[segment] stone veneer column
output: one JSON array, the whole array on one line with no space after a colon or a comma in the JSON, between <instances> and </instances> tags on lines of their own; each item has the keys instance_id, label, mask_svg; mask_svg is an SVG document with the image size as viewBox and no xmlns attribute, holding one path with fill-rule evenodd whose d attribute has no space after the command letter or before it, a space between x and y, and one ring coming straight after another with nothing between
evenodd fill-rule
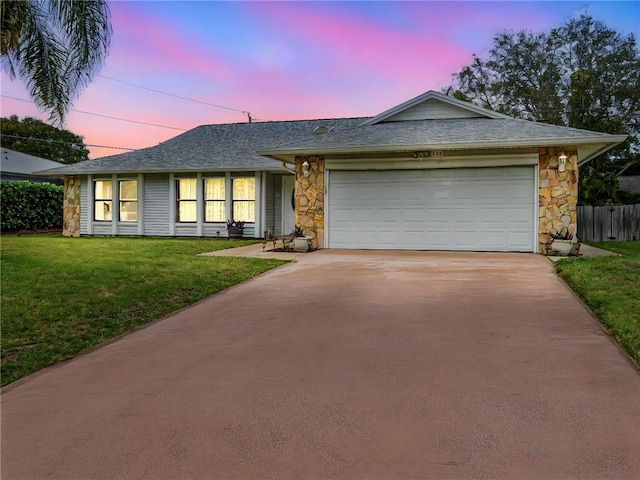
<instances>
[{"instance_id":1,"label":"stone veneer column","mask_svg":"<svg viewBox=\"0 0 640 480\"><path fill-rule=\"evenodd\" d=\"M323 248L324 224L324 166L325 164L323 156L298 156L295 160L295 223L302 226L304 234L312 238L312 248ZM306 160L309 164L309 176L305 177L302 172L302 165Z\"/></svg>"},{"instance_id":2,"label":"stone veneer column","mask_svg":"<svg viewBox=\"0 0 640 480\"><path fill-rule=\"evenodd\" d=\"M66 176L64 180L63 221L63 236L72 237L80 237L80 194L81 176Z\"/></svg>"},{"instance_id":3,"label":"stone veneer column","mask_svg":"<svg viewBox=\"0 0 640 480\"><path fill-rule=\"evenodd\" d=\"M546 255L550 253L549 233L556 233L566 228L571 236L577 231L578 167L577 149L573 147L567 148L551 147L539 149L539 224L538 228L539 252ZM558 157L563 152L567 155L566 168L564 172L558 172L559 161Z\"/></svg>"}]
</instances>

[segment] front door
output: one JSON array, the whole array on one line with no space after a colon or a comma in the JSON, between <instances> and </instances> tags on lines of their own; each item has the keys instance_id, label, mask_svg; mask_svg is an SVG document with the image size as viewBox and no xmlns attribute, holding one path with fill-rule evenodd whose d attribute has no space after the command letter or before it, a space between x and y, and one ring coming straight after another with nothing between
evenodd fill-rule
<instances>
[{"instance_id":1,"label":"front door","mask_svg":"<svg viewBox=\"0 0 640 480\"><path fill-rule=\"evenodd\" d=\"M294 176L282 176L282 234L286 235L292 232L295 226L294 213L294 193L295 181Z\"/></svg>"}]
</instances>

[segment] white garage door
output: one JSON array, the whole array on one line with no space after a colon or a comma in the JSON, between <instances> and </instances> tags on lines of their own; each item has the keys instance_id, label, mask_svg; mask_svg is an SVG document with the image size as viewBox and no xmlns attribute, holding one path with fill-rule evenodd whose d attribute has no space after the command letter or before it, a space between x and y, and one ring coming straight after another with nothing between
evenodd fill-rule
<instances>
[{"instance_id":1,"label":"white garage door","mask_svg":"<svg viewBox=\"0 0 640 480\"><path fill-rule=\"evenodd\" d=\"M480 251L534 251L534 168L530 166L512 167L470 168L426 170L330 171L328 197L328 247L351 249L457 250Z\"/></svg>"}]
</instances>

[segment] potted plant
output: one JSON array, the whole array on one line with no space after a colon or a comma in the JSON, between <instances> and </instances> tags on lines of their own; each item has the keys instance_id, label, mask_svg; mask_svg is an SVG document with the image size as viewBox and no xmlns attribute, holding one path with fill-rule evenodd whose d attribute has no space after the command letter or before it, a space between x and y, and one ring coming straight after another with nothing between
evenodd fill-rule
<instances>
[{"instance_id":1,"label":"potted plant","mask_svg":"<svg viewBox=\"0 0 640 480\"><path fill-rule=\"evenodd\" d=\"M243 238L243 231L245 222L243 221L227 220L226 224L227 228L228 238Z\"/></svg>"},{"instance_id":2,"label":"potted plant","mask_svg":"<svg viewBox=\"0 0 640 480\"><path fill-rule=\"evenodd\" d=\"M564 227L559 231L552 231L548 233L551 238L550 246L552 254L560 256L571 256L569 255L577 256L579 251L580 245L572 232L568 228Z\"/></svg>"},{"instance_id":3,"label":"potted plant","mask_svg":"<svg viewBox=\"0 0 640 480\"><path fill-rule=\"evenodd\" d=\"M310 247L310 243L311 237L304 235L302 225L296 225L291 234L295 237L294 240L294 250L298 252L305 252L309 251Z\"/></svg>"}]
</instances>

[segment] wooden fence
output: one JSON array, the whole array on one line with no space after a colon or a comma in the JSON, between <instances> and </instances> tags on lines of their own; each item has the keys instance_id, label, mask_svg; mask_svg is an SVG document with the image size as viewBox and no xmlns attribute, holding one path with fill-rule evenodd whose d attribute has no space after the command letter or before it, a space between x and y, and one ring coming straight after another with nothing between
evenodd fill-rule
<instances>
[{"instance_id":1,"label":"wooden fence","mask_svg":"<svg viewBox=\"0 0 640 480\"><path fill-rule=\"evenodd\" d=\"M587 206L578 206L577 210L578 238L581 241L594 241L598 242L615 241L627 241L640 240L640 204L633 205L613 206L603 206L599 207Z\"/></svg>"}]
</instances>

